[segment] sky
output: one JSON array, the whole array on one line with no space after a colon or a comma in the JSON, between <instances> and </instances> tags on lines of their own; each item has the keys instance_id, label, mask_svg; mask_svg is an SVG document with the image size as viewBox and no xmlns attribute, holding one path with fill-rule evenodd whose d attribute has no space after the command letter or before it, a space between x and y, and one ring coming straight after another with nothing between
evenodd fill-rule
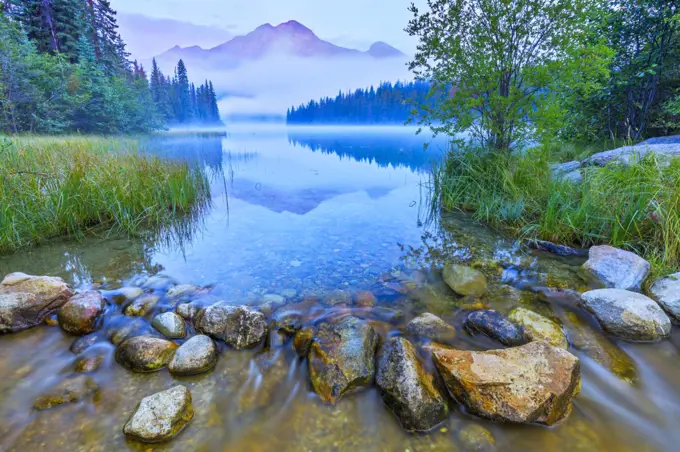
<instances>
[{"instance_id":1,"label":"sky","mask_svg":"<svg viewBox=\"0 0 680 452\"><path fill-rule=\"evenodd\" d=\"M298 21L310 28L321 38L343 46L365 50L375 41L384 41L411 55L415 50L416 41L403 31L411 16L407 9L411 2L420 5L425 4L425 0L111 0L111 4L117 11L159 18L169 18L197 24L223 28L236 35L247 33L263 23L270 23L274 25L293 19Z\"/></svg>"}]
</instances>

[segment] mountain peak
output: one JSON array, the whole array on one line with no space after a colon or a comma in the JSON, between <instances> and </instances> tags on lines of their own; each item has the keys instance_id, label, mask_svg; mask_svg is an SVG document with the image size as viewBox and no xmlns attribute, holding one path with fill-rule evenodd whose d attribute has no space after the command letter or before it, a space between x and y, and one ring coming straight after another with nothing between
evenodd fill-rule
<instances>
[{"instance_id":1,"label":"mountain peak","mask_svg":"<svg viewBox=\"0 0 680 452\"><path fill-rule=\"evenodd\" d=\"M404 56L403 52L386 43L381 41L377 41L371 45L367 53L376 58L388 58Z\"/></svg>"}]
</instances>

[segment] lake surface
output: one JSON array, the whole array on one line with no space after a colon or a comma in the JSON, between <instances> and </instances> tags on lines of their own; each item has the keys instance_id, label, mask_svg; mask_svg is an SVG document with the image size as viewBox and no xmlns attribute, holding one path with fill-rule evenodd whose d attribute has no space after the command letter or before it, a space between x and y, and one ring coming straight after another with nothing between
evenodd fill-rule
<instances>
[{"instance_id":1,"label":"lake surface","mask_svg":"<svg viewBox=\"0 0 680 452\"><path fill-rule=\"evenodd\" d=\"M496 450L575 450L652 451L675 450L680 438L680 333L658 344L629 344L610 341L577 305L574 294L556 289L588 290L588 285L579 275L580 258L564 259L525 249L462 216L447 215L440 221L428 222L428 173L446 149L446 141L436 140L424 151L425 139L408 128L287 128L263 127L232 127L223 135L174 133L145 139L143 150L163 158L184 160L207 168L212 182L212 206L198 222L187 225L182 240L170 240L154 232L143 238L111 237L48 245L0 258L0 273L20 272L61 276L78 288L99 287L106 291L140 283L149 275L162 274L181 283L209 286L212 299L258 305L266 294L283 295L291 304L308 297L369 290L377 296L379 307L400 312L401 317L387 321L382 336L397 334L413 316L432 311L458 328L457 347L480 350L500 347L490 339L467 336L461 326L466 313L482 304L506 313L515 306L525 306L562 323L572 344L570 351L580 358L584 383L569 419L555 427L497 425L454 410L446 422L429 434L411 435L403 431L374 388L344 398L334 407L323 406L310 387L306 362L298 359L287 341L267 350L235 351L222 348L216 370L197 377L174 379L166 370L152 374L132 374L113 360L113 345L103 340L95 347L105 362L92 375L102 389L99 398L37 412L31 409L34 398L72 372L75 356L67 350L74 339L56 327L44 326L0 338L0 450L149 450L145 446L125 438L121 429L141 398L179 383L191 388L196 416L179 436L153 450L428 451L470 450L460 433L471 425L482 425L494 436ZM491 279L491 291L481 300L458 299L442 282L437 268L447 259L475 264ZM106 314L120 322L119 307L112 304Z\"/></svg>"}]
</instances>

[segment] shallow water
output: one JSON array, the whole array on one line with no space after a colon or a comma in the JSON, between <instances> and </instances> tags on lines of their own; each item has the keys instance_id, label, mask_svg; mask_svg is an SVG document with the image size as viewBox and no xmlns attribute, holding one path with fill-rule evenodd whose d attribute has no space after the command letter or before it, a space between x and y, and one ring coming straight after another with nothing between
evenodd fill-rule
<instances>
[{"instance_id":1,"label":"shallow water","mask_svg":"<svg viewBox=\"0 0 680 452\"><path fill-rule=\"evenodd\" d=\"M191 389L196 415L187 428L169 443L153 446L154 450L196 450L423 451L466 450L458 435L469 424L483 425L494 435L496 450L581 450L650 451L673 450L680 439L680 398L679 333L658 344L630 344L610 341L576 304L574 294L556 289L587 290L577 270L582 260L560 258L527 250L461 216L446 216L441 223L427 223L427 172L445 144L437 141L423 152L421 139L405 128L325 129L240 128L223 135L176 135L150 138L144 148L164 158L181 158L210 169L214 205L183 243L165 241L155 235L137 239L113 237L52 244L0 259L0 273L21 272L61 276L80 289L94 286L110 289L132 284L159 272L180 282L212 287L210 298L257 305L265 293L284 294L292 304L306 296L322 297L332 291L372 290L382 311L366 313L384 335L396 334L413 316L429 310L458 327L457 347L482 350L499 347L492 340L468 336L460 326L467 311L485 304L505 313L515 306L526 306L562 323L572 344L571 351L581 359L583 386L568 420L555 427L497 425L468 415L457 407L447 421L428 435L405 434L374 388L345 397L333 408L321 404L309 385L306 362L298 360L289 343L272 336L270 348L238 352L222 347L217 367L212 373L190 378L173 378L166 370L152 374L132 374L113 361L113 345L104 341L93 347L106 361L92 375L102 389L98 398L39 412L30 409L36 397L72 371L76 357L68 349L74 339L55 327L44 326L0 338L0 450L142 450L150 448L125 438L121 428L142 397L181 382ZM454 259L473 264L490 276L492 291L480 300L457 299L443 284L436 268L444 261ZM126 319L116 315L120 308L112 303L103 325ZM328 308L321 316L342 315L341 308ZM401 311L402 317L393 317L389 309ZM170 308L163 300L156 310Z\"/></svg>"}]
</instances>

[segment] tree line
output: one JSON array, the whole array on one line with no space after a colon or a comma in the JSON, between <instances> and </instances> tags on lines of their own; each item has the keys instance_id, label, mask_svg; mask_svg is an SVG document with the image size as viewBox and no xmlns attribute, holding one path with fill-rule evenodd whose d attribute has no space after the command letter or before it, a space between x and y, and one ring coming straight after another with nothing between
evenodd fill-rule
<instances>
[{"instance_id":1,"label":"tree line","mask_svg":"<svg viewBox=\"0 0 680 452\"><path fill-rule=\"evenodd\" d=\"M327 97L319 100L314 100L288 110L286 118L288 124L404 124L420 108L432 107L437 99L433 96L428 96L431 84L420 81L407 83L401 82L382 82L376 90L373 85L366 89L358 89L352 92L341 92L334 98Z\"/></svg>"},{"instance_id":2,"label":"tree line","mask_svg":"<svg viewBox=\"0 0 680 452\"><path fill-rule=\"evenodd\" d=\"M219 118L214 89L208 80L197 88L188 82L186 68L182 62L171 80L161 74L150 84L143 67L130 59L118 30L116 15L108 0L2 0L0 6L0 132L62 133L73 132L106 134L129 133L143 133L178 123L215 123Z\"/></svg>"}]
</instances>

